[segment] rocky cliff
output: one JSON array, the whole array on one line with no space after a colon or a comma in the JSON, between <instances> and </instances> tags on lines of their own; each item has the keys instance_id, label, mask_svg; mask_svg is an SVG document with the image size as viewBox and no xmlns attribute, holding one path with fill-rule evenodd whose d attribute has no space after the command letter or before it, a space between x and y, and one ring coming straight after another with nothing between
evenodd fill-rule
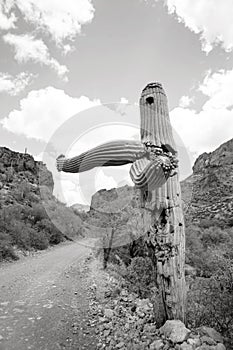
<instances>
[{"instance_id":1,"label":"rocky cliff","mask_svg":"<svg viewBox=\"0 0 233 350\"><path fill-rule=\"evenodd\" d=\"M31 191L38 196L40 195L40 189L39 185L46 186L51 194L53 191L53 186L54 186L52 174L46 167L42 162L35 161L32 155L15 152L5 147L0 147L0 203L13 204L16 200L13 195L14 192L19 190L19 187L27 187L27 191ZM23 193L22 198L23 200Z\"/></svg>"},{"instance_id":2,"label":"rocky cliff","mask_svg":"<svg viewBox=\"0 0 233 350\"><path fill-rule=\"evenodd\" d=\"M220 220L227 222L231 219L233 211L233 138L227 142L223 144L214 151L210 153L204 153L198 157L193 166L193 174L185 180L181 182L182 196L186 204L185 216L189 220L200 221L201 219Z\"/></svg>"},{"instance_id":3,"label":"rocky cliff","mask_svg":"<svg viewBox=\"0 0 233 350\"><path fill-rule=\"evenodd\" d=\"M117 213L124 208L130 205L133 205L133 201L135 201L135 198L137 194L137 192L133 187L126 185L125 186L108 190L103 189L95 193L92 197L90 209L91 212L95 212L94 211L102 213Z\"/></svg>"}]
</instances>

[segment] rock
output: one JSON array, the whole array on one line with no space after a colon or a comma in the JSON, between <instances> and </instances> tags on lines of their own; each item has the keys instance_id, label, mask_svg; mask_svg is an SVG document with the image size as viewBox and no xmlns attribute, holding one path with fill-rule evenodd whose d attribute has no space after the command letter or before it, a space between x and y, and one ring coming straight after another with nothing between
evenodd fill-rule
<instances>
[{"instance_id":1,"label":"rock","mask_svg":"<svg viewBox=\"0 0 233 350\"><path fill-rule=\"evenodd\" d=\"M112 295L111 291L105 291L104 295L105 297L106 298L112 297L110 296Z\"/></svg>"},{"instance_id":2,"label":"rock","mask_svg":"<svg viewBox=\"0 0 233 350\"><path fill-rule=\"evenodd\" d=\"M3 340L3 336L0 335L0 341Z\"/></svg>"},{"instance_id":3,"label":"rock","mask_svg":"<svg viewBox=\"0 0 233 350\"><path fill-rule=\"evenodd\" d=\"M192 350L193 349L192 345L191 345L186 342L185 342L181 344L180 349L181 350Z\"/></svg>"},{"instance_id":4,"label":"rock","mask_svg":"<svg viewBox=\"0 0 233 350\"><path fill-rule=\"evenodd\" d=\"M170 348L170 344L168 343L166 343L163 348L163 350L169 350Z\"/></svg>"},{"instance_id":5,"label":"rock","mask_svg":"<svg viewBox=\"0 0 233 350\"><path fill-rule=\"evenodd\" d=\"M108 318L112 318L114 315L114 311L111 309L105 309L104 311L104 315Z\"/></svg>"},{"instance_id":6,"label":"rock","mask_svg":"<svg viewBox=\"0 0 233 350\"><path fill-rule=\"evenodd\" d=\"M163 334L173 342L176 343L181 343L185 341L187 337L190 332L190 330L186 328L184 324L179 320L168 320L159 330L160 333Z\"/></svg>"},{"instance_id":7,"label":"rock","mask_svg":"<svg viewBox=\"0 0 233 350\"><path fill-rule=\"evenodd\" d=\"M189 338L187 341L187 343L193 346L193 347L197 347L201 345L201 342L199 337L194 337L196 338Z\"/></svg>"},{"instance_id":8,"label":"rock","mask_svg":"<svg viewBox=\"0 0 233 350\"><path fill-rule=\"evenodd\" d=\"M121 292L122 297L123 296L127 296L128 295L128 291L125 289L124 288Z\"/></svg>"},{"instance_id":9,"label":"rock","mask_svg":"<svg viewBox=\"0 0 233 350\"><path fill-rule=\"evenodd\" d=\"M103 323L104 329L108 329L111 328L112 324L112 322L108 322L110 323L104 323L104 325Z\"/></svg>"},{"instance_id":10,"label":"rock","mask_svg":"<svg viewBox=\"0 0 233 350\"><path fill-rule=\"evenodd\" d=\"M152 350L159 350L163 348L164 344L162 340L161 339L157 339L159 340L155 340L152 344L151 342L150 347L149 349Z\"/></svg>"},{"instance_id":11,"label":"rock","mask_svg":"<svg viewBox=\"0 0 233 350\"><path fill-rule=\"evenodd\" d=\"M202 344L201 346L196 348L196 350L215 350L216 349L215 346L208 345L206 344Z\"/></svg>"},{"instance_id":12,"label":"rock","mask_svg":"<svg viewBox=\"0 0 233 350\"><path fill-rule=\"evenodd\" d=\"M138 307L136 310L137 315L141 318L143 318L145 315L144 311L143 313Z\"/></svg>"},{"instance_id":13,"label":"rock","mask_svg":"<svg viewBox=\"0 0 233 350\"><path fill-rule=\"evenodd\" d=\"M209 345L216 345L216 341L213 339L207 336L202 336L200 339L202 344L205 343Z\"/></svg>"},{"instance_id":14,"label":"rock","mask_svg":"<svg viewBox=\"0 0 233 350\"><path fill-rule=\"evenodd\" d=\"M144 332L148 332L152 334L152 333L156 333L157 329L155 324L150 324L146 323L144 327Z\"/></svg>"},{"instance_id":15,"label":"rock","mask_svg":"<svg viewBox=\"0 0 233 350\"><path fill-rule=\"evenodd\" d=\"M215 350L226 350L225 346L221 343L219 343L215 346Z\"/></svg>"},{"instance_id":16,"label":"rock","mask_svg":"<svg viewBox=\"0 0 233 350\"><path fill-rule=\"evenodd\" d=\"M104 337L107 337L110 333L110 329L106 329L105 331L104 329L104 335L103 333Z\"/></svg>"},{"instance_id":17,"label":"rock","mask_svg":"<svg viewBox=\"0 0 233 350\"><path fill-rule=\"evenodd\" d=\"M138 308L145 312L148 311L150 311L153 307L154 306L150 303L149 299L137 299L135 302Z\"/></svg>"},{"instance_id":18,"label":"rock","mask_svg":"<svg viewBox=\"0 0 233 350\"><path fill-rule=\"evenodd\" d=\"M216 342L223 343L223 338L219 332L218 332L214 329L210 327L204 326L200 327L196 330L202 335L206 335L211 338L215 340Z\"/></svg>"},{"instance_id":19,"label":"rock","mask_svg":"<svg viewBox=\"0 0 233 350\"><path fill-rule=\"evenodd\" d=\"M125 345L123 341L122 341L116 345L116 348L120 349L121 348L125 346L123 345Z\"/></svg>"}]
</instances>

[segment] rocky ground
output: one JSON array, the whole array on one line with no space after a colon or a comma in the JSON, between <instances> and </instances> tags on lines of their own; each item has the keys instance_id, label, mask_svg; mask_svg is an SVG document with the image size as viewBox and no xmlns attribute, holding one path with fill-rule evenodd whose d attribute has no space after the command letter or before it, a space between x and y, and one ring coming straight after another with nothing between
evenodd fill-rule
<instances>
[{"instance_id":1,"label":"rocky ground","mask_svg":"<svg viewBox=\"0 0 233 350\"><path fill-rule=\"evenodd\" d=\"M159 328L157 327L153 311L153 305L149 299L141 299L134 293L129 293L127 289L120 286L119 280L111 276L107 271L103 271L99 262L94 259L91 263L92 277L93 282L91 291L90 314L95 320L97 339L98 337L97 349L116 350L114 349L129 350L167 350L171 349L182 350L227 350L223 344L223 339L221 335L213 329L208 327L201 327L195 330L187 329L183 323L179 320L167 321L163 327Z\"/></svg>"},{"instance_id":2,"label":"rocky ground","mask_svg":"<svg viewBox=\"0 0 233 350\"><path fill-rule=\"evenodd\" d=\"M25 258L16 263L2 265L0 271L0 350L24 350L28 349L43 350L67 349L78 350L99 350L103 349L110 350L167 350L171 349L182 350L226 350L221 335L212 328L204 327L193 330L187 329L181 321L169 321L161 328L157 327L152 302L148 299L140 299L137 294L129 292L120 279L111 273L111 265L107 270L103 270L101 261L96 259L88 244L77 242L63 245L34 256Z\"/></svg>"}]
</instances>

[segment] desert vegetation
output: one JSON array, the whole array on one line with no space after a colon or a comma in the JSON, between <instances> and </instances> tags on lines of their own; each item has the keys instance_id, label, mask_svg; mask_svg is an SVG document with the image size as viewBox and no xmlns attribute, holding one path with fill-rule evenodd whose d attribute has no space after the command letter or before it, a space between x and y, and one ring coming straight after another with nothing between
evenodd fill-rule
<instances>
[{"instance_id":1,"label":"desert vegetation","mask_svg":"<svg viewBox=\"0 0 233 350\"><path fill-rule=\"evenodd\" d=\"M25 182L21 182L15 189L11 191L11 204L4 203L0 208L0 260L11 259L17 259L17 250L24 252L34 250L42 250L48 248L48 246L57 244L67 239L72 239L81 234L81 218L74 213L74 211L55 199L48 190L48 197L45 202L41 201L39 196L30 190L31 186Z\"/></svg>"},{"instance_id":2,"label":"desert vegetation","mask_svg":"<svg viewBox=\"0 0 233 350\"><path fill-rule=\"evenodd\" d=\"M197 328L203 326L207 326L212 327L221 333L225 338L230 350L233 345L233 257L232 251L233 245L233 228L230 222L220 222L216 225L216 221L204 220L197 225L186 226L186 280L188 289L187 296L187 326L191 328ZM149 256L142 237L126 245L111 249L108 262L109 266L108 273L119 280L120 286L116 292L120 294L121 288L125 288L131 293L135 293L140 298L149 298L153 304L155 310L161 306L157 304L156 295L157 291L154 271L152 262ZM98 254L102 254L99 249Z\"/></svg>"}]
</instances>

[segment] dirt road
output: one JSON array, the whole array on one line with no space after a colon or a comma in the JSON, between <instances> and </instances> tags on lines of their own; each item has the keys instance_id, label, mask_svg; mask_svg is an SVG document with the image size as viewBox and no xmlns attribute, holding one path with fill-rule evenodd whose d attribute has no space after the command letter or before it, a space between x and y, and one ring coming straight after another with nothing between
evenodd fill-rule
<instances>
[{"instance_id":1,"label":"dirt road","mask_svg":"<svg viewBox=\"0 0 233 350\"><path fill-rule=\"evenodd\" d=\"M14 263L5 264L0 267L0 350L20 350L33 349L38 350L71 349L77 350L86 349L91 350L96 348L95 329L88 324L88 304L86 276L84 260L90 254L89 241L82 241L73 243L67 243L43 252L33 257L28 257Z\"/></svg>"}]
</instances>

